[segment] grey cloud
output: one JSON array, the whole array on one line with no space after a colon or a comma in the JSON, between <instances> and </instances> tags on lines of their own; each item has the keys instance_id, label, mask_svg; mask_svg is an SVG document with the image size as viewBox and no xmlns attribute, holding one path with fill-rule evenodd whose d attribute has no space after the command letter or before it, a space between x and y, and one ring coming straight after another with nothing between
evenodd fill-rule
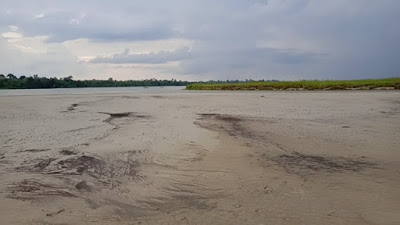
<instances>
[{"instance_id":1,"label":"grey cloud","mask_svg":"<svg viewBox=\"0 0 400 225\"><path fill-rule=\"evenodd\" d=\"M314 61L319 58L324 56L328 56L328 54L321 53L305 52L298 51L294 49L288 49L284 50L280 50L274 51L274 53L273 60L278 63L285 64L294 64L305 63Z\"/></svg>"},{"instance_id":2,"label":"grey cloud","mask_svg":"<svg viewBox=\"0 0 400 225\"><path fill-rule=\"evenodd\" d=\"M311 69L310 64L316 64L322 62L328 55L323 53L305 52L295 49L254 48L247 48L245 49L227 50L220 49L213 52L205 51L207 52L196 51L194 48L192 57L183 61L181 70L179 72L187 74L197 74L197 75L213 73L218 73L221 79L229 79L234 74L240 74L240 76L236 76L237 79L246 78L251 78L250 75L254 78L258 78L262 79L265 76L275 73L280 73L277 71L289 71L295 68L298 69L308 65ZM284 72L288 74L291 72ZM222 55L225 57L220 57Z\"/></svg>"},{"instance_id":3,"label":"grey cloud","mask_svg":"<svg viewBox=\"0 0 400 225\"><path fill-rule=\"evenodd\" d=\"M178 35L174 30L169 19L164 19L159 10L149 10L148 5L143 1L119 1L119 3L113 2L91 0L77 3L73 1L58 3L50 1L39 1L35 3L23 0L24 4L18 5L12 2L4 2L0 3L0 8L11 8L11 14L0 13L0 25L6 26L11 24L19 26L24 35L29 36L49 36L48 42L62 42L82 38L105 42L148 40L160 40L175 37ZM37 14L43 14L43 17L35 18Z\"/></svg>"},{"instance_id":4,"label":"grey cloud","mask_svg":"<svg viewBox=\"0 0 400 225\"><path fill-rule=\"evenodd\" d=\"M49 33L49 37L46 42L61 42L83 38L86 38L98 42L107 42L130 41L137 41L146 40L146 41L167 39L171 38L175 36L174 31L164 28L156 28L142 29L138 29L129 31L129 29L125 30L116 30L111 28L106 31L93 30L90 28L75 28L65 29L59 32L55 32ZM60 35L61 32L64 35Z\"/></svg>"},{"instance_id":5,"label":"grey cloud","mask_svg":"<svg viewBox=\"0 0 400 225\"><path fill-rule=\"evenodd\" d=\"M229 79L234 77L275 78L322 78L354 78L392 76L400 76L400 65L396 61L400 56L400 29L397 21L400 21L400 1L383 0L379 1L351 0L334 1L326 0L241 0L163 1L127 0L105 1L90 0L84 1L18 1L5 0L0 2L0 8L4 9L0 14L0 31L5 32L9 25L16 25L25 36L45 35L49 37L48 42L61 42L82 38L100 43L161 40L176 38L191 40L193 44L190 53L181 49L174 52L162 52L147 54L117 54L111 57L98 57L91 61L92 66L99 63L116 64L130 63L151 64L159 64L170 61L181 61L180 66L169 71L182 75L195 75L200 78L209 77ZM35 19L34 16L42 13L44 17ZM10 8L11 14L3 13ZM264 42L269 45L260 46Z\"/></svg>"},{"instance_id":6,"label":"grey cloud","mask_svg":"<svg viewBox=\"0 0 400 225\"><path fill-rule=\"evenodd\" d=\"M169 62L174 61L178 61L183 59L187 59L191 56L189 48L184 48L174 51L162 51L153 53L143 54L129 54L129 49L127 49L123 52L119 54L116 54L110 57L97 57L89 61L91 63L98 63L121 64L160 64Z\"/></svg>"}]
</instances>

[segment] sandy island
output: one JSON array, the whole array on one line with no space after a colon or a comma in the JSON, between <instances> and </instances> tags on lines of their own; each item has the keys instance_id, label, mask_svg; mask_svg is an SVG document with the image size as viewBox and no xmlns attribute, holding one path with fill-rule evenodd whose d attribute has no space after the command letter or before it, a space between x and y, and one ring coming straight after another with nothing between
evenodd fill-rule
<instances>
[{"instance_id":1,"label":"sandy island","mask_svg":"<svg viewBox=\"0 0 400 225\"><path fill-rule=\"evenodd\" d=\"M400 91L298 92L197 92L181 91L161 94L144 93L26 96L0 96L0 218L1 224L306 224L361 224L398 225L400 221Z\"/></svg>"}]
</instances>

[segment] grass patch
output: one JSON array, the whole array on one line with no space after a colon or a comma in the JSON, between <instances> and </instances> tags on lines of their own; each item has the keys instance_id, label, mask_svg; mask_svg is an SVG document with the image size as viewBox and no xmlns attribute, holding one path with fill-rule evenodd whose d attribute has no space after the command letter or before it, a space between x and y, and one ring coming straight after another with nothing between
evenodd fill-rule
<instances>
[{"instance_id":1,"label":"grass patch","mask_svg":"<svg viewBox=\"0 0 400 225\"><path fill-rule=\"evenodd\" d=\"M185 87L188 90L353 90L351 89L370 90L379 88L400 89L400 78L388 78L386 79L377 79L355 80L328 80L324 81L314 80L290 81L260 81L252 82L230 83L193 83Z\"/></svg>"}]
</instances>

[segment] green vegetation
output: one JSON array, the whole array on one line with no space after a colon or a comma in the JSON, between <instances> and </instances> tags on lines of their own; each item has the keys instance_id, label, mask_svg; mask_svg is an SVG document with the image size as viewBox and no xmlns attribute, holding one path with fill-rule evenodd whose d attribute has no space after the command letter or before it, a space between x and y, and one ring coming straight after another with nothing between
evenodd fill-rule
<instances>
[{"instance_id":1,"label":"green vegetation","mask_svg":"<svg viewBox=\"0 0 400 225\"><path fill-rule=\"evenodd\" d=\"M385 79L379 79L357 80L332 80L322 81L314 80L292 81L253 81L249 82L229 83L194 83L190 84L185 88L188 90L336 90L357 89L361 89L366 90L380 88L389 88L400 89L400 78L389 78Z\"/></svg>"},{"instance_id":2,"label":"green vegetation","mask_svg":"<svg viewBox=\"0 0 400 225\"><path fill-rule=\"evenodd\" d=\"M12 74L4 75L0 73L0 89L29 89L52 88L69 88L92 87L115 87L156 86L186 86L186 90L335 90L358 89L364 89L362 90L381 88L389 88L400 89L400 78L375 79L361 80L331 80L323 81L313 80L291 81L279 81L275 80L267 81L257 81L249 80L241 81L237 80L233 81L212 81L191 83L187 81L178 81L174 79L168 80L159 80L155 79L137 80L118 81L111 78L107 80L73 80L72 76L61 78L52 78L40 77L36 75L30 77L22 76L18 77Z\"/></svg>"},{"instance_id":3,"label":"green vegetation","mask_svg":"<svg viewBox=\"0 0 400 225\"><path fill-rule=\"evenodd\" d=\"M31 77L21 76L18 79L14 74L9 74L6 76L0 73L0 89L29 89L52 88L69 88L92 87L122 87L145 86L184 86L190 83L186 81L178 81L174 79L170 80L158 80L156 79L138 80L118 81L111 78L107 80L73 80L71 76L59 79L57 78L53 78L39 77L37 74Z\"/></svg>"}]
</instances>

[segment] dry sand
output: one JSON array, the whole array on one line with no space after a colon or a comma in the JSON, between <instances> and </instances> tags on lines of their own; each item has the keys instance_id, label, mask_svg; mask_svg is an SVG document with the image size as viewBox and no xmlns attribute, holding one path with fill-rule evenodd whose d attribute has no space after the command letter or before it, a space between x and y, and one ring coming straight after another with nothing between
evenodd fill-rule
<instances>
[{"instance_id":1,"label":"dry sand","mask_svg":"<svg viewBox=\"0 0 400 225\"><path fill-rule=\"evenodd\" d=\"M168 93L131 93L29 96L0 96L0 224L308 224L363 224L400 225L400 91L300 92L197 92L179 91Z\"/></svg>"}]
</instances>

